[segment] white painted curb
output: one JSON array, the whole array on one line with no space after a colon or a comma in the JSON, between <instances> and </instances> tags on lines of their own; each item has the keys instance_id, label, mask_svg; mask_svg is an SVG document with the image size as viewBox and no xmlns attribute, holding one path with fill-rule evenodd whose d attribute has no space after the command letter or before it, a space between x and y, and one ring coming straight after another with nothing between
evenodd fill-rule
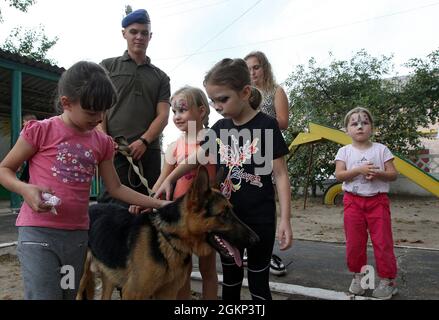
<instances>
[{"instance_id":1,"label":"white painted curb","mask_svg":"<svg viewBox=\"0 0 439 320\"><path fill-rule=\"evenodd\" d=\"M277 282L269 282L270 287L271 291L282 294L298 295L310 297L327 300L379 300L371 297L356 296L342 292L318 288L311 288L297 285L281 283ZM191 272L191 279L201 281L201 276L200 272ZM248 282L247 278L243 278L243 286L248 288ZM223 278L220 273L218 276L218 280L221 284Z\"/></svg>"},{"instance_id":2,"label":"white painted curb","mask_svg":"<svg viewBox=\"0 0 439 320\"><path fill-rule=\"evenodd\" d=\"M18 242L16 240L15 242L7 243L1 243L0 245L0 249L3 248L14 246L16 246Z\"/></svg>"}]
</instances>

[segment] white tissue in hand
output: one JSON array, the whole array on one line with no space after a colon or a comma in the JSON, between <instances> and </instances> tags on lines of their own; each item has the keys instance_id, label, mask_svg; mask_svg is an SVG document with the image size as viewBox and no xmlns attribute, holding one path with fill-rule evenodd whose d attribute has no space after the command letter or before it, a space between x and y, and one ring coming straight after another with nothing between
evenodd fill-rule
<instances>
[{"instance_id":1,"label":"white tissue in hand","mask_svg":"<svg viewBox=\"0 0 439 320\"><path fill-rule=\"evenodd\" d=\"M57 214L55 207L61 204L61 199L49 193L42 193L42 199L46 201L44 203L49 205L52 206L51 212L55 214Z\"/></svg>"}]
</instances>

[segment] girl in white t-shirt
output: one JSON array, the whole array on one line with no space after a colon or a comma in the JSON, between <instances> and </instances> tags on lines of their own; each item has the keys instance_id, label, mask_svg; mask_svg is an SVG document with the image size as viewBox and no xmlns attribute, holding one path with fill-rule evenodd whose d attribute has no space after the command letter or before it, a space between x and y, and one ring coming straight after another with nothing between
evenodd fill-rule
<instances>
[{"instance_id":1,"label":"girl in white t-shirt","mask_svg":"<svg viewBox=\"0 0 439 320\"><path fill-rule=\"evenodd\" d=\"M352 139L352 144L340 148L336 156L336 177L339 181L343 181L344 199L344 225L347 250L346 254L348 269L355 274L348 291L357 295L363 295L365 291L361 284L361 280L364 275L364 268L367 264L367 251L368 231L372 241L378 274L381 279L379 285L373 292L373 296L380 299L389 299L398 292L394 281L397 272L396 259L394 254L389 201L387 194L389 190L389 181L396 180L398 174L393 163L393 155L387 147L379 143L371 142L370 138L373 132L373 119L369 111L364 108L358 107L349 111L345 117L344 124L348 134Z\"/></svg>"}]
</instances>

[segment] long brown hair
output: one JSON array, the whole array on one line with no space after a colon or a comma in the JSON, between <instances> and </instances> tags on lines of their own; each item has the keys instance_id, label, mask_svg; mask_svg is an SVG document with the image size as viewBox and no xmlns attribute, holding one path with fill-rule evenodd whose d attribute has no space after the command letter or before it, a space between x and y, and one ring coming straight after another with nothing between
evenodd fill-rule
<instances>
[{"instance_id":1,"label":"long brown hair","mask_svg":"<svg viewBox=\"0 0 439 320\"><path fill-rule=\"evenodd\" d=\"M213 66L211 70L209 70L204 79L204 86L209 83L215 85L225 86L237 92L241 92L248 84L251 88L251 95L248 102L253 109L258 109L262 101L262 94L257 88L252 86L251 83L250 74L246 62L241 58L233 59L227 58L220 61Z\"/></svg>"},{"instance_id":2,"label":"long brown hair","mask_svg":"<svg viewBox=\"0 0 439 320\"><path fill-rule=\"evenodd\" d=\"M62 74L58 82L57 95L55 106L57 112L62 113L63 109L60 103L60 97L65 96L69 98L71 102L79 102L82 108L82 109L94 111L104 111L112 107L117 100L117 92L105 69L96 63L87 61L78 61Z\"/></svg>"}]
</instances>

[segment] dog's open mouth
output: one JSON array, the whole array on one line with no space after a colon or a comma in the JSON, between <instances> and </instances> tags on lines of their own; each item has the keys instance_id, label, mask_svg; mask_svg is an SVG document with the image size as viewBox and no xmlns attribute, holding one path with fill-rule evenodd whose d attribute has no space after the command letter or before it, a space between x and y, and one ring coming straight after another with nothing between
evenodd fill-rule
<instances>
[{"instance_id":1,"label":"dog's open mouth","mask_svg":"<svg viewBox=\"0 0 439 320\"><path fill-rule=\"evenodd\" d=\"M212 241L208 241L212 244L212 246L216 248L219 253L226 257L229 257L234 259L236 265L240 266L241 268L242 264L242 261L241 256L239 250L224 239L217 235L210 234L208 238Z\"/></svg>"}]
</instances>

